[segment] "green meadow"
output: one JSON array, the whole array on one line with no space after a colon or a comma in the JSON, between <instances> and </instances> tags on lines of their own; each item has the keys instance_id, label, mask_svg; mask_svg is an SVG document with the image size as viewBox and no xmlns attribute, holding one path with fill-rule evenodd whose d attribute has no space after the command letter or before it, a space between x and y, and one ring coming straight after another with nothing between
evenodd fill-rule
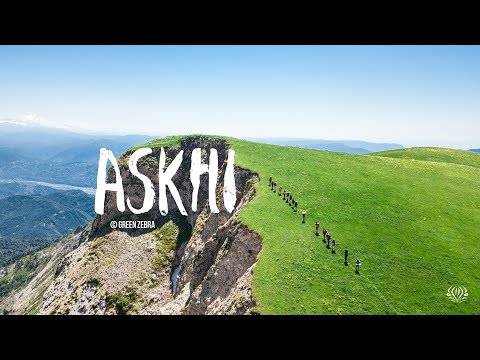
<instances>
[{"instance_id":1,"label":"green meadow","mask_svg":"<svg viewBox=\"0 0 480 360\"><path fill-rule=\"evenodd\" d=\"M367 155L356 155L261 144L229 138L225 138L236 152L235 165L254 170L260 177L256 196L240 213L240 220L260 234L263 239L263 247L254 271L253 292L259 311L264 314L480 314L480 155L449 149L417 148L391 151ZM300 205L297 214L268 185L269 175L285 189L291 192ZM323 242L323 236L315 236L316 220L338 241L337 253L333 255ZM467 287L469 298L463 303L451 303L445 294L451 285ZM176 143L180 137L156 140L145 145L151 146L167 146ZM360 275L355 273L354 263L357 256L361 261ZM345 265L343 259L344 248L349 250L349 266ZM303 210L307 211L306 223L302 225L301 214Z\"/></svg>"}]
</instances>

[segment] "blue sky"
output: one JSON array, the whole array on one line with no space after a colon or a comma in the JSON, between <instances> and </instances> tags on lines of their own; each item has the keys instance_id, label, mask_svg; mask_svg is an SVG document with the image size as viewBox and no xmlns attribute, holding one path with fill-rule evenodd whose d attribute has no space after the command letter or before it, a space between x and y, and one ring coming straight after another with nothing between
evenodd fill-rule
<instances>
[{"instance_id":1,"label":"blue sky","mask_svg":"<svg viewBox=\"0 0 480 360\"><path fill-rule=\"evenodd\" d=\"M410 146L441 146L461 148L480 147L480 46L0 46L0 119L22 119L84 131L117 133L165 134L207 133L244 137L296 137L330 139L349 139L382 142L395 142Z\"/></svg>"}]
</instances>

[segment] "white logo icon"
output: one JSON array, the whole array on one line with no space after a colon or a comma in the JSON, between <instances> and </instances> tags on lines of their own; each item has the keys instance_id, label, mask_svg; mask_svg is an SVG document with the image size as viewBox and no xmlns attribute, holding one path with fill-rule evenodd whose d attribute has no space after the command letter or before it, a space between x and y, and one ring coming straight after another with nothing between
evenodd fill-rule
<instances>
[{"instance_id":1,"label":"white logo icon","mask_svg":"<svg viewBox=\"0 0 480 360\"><path fill-rule=\"evenodd\" d=\"M455 303L459 303L464 302L467 300L468 296L468 292L466 288L462 286L452 286L448 289L447 294L446 294L449 300Z\"/></svg>"}]
</instances>

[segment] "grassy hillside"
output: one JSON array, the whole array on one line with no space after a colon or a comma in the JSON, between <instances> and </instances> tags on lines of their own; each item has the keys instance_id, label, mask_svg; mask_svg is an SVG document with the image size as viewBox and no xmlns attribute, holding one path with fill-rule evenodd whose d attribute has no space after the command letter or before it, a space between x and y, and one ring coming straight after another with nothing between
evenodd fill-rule
<instances>
[{"instance_id":1,"label":"grassy hillside","mask_svg":"<svg viewBox=\"0 0 480 360\"><path fill-rule=\"evenodd\" d=\"M261 175L256 197L241 211L241 220L263 237L263 248L255 269L253 290L260 312L271 314L480 314L480 274L478 270L480 247L478 240L480 224L480 158L476 153L468 160L471 166L461 166L467 157L463 151L437 150L436 161L416 161L380 156L363 156L260 144L232 139L227 139L236 151L236 165L251 169ZM293 193L299 204L299 211L308 211L306 224L301 224L301 215L292 211L267 185L270 174L282 186ZM314 223L318 220L339 242L338 254L332 254L319 237L314 236ZM451 285L466 286L470 295L467 302L459 304L449 302L446 296L447 290ZM148 143L149 147L173 145L179 138L168 138ZM355 275L353 263L357 256L362 260L361 275ZM342 253L346 247L350 252L350 266L344 266Z\"/></svg>"},{"instance_id":2,"label":"grassy hillside","mask_svg":"<svg viewBox=\"0 0 480 360\"><path fill-rule=\"evenodd\" d=\"M371 156L378 156L403 159L410 159L424 161L450 163L471 166L479 168L480 166L480 162L479 155L471 151L455 150L442 148L420 147L415 148L409 148L378 152L369 154Z\"/></svg>"}]
</instances>

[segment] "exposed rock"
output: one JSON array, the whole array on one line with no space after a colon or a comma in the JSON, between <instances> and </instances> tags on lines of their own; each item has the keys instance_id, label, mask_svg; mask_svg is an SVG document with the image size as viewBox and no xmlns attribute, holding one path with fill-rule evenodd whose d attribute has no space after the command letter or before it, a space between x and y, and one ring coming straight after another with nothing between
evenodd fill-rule
<instances>
[{"instance_id":1,"label":"exposed rock","mask_svg":"<svg viewBox=\"0 0 480 360\"><path fill-rule=\"evenodd\" d=\"M148 214L134 215L127 209L123 214L117 210L115 193L107 192L105 202L105 215L95 217L89 233L84 231L74 236L63 245L57 244L52 251L56 254L48 264L26 288L10 296L4 307L15 313L25 313L35 294L43 294L37 306L40 314L247 314L254 312L255 304L251 290L252 274L261 246L261 237L238 221L238 215L241 208L253 198L258 177L247 170L235 166L235 179L237 190L237 203L233 213L228 213L223 205L222 191L228 146L226 141L204 137L193 137L185 140L173 147L166 148L167 166L180 150L184 150L184 160L181 167L173 179L188 213L187 217L181 215L168 191L169 214L161 217L157 202ZM217 205L220 210L218 214L211 213L208 204L208 175L202 175L198 199L198 212L191 212L190 156L193 148L202 148L203 161L208 164L209 148L217 148L219 161L219 174L217 188ZM142 182L130 174L125 161L132 152L128 152L118 159L125 191L133 206L140 207L143 201L144 190ZM158 200L158 162L160 149L153 149L153 154L140 160L138 166L140 172L148 176L153 182ZM155 220L156 227L155 231L140 229L110 229L110 221L122 219L135 220ZM116 176L111 168L107 180L112 183ZM50 274L41 282L35 281L45 273Z\"/></svg>"}]
</instances>

